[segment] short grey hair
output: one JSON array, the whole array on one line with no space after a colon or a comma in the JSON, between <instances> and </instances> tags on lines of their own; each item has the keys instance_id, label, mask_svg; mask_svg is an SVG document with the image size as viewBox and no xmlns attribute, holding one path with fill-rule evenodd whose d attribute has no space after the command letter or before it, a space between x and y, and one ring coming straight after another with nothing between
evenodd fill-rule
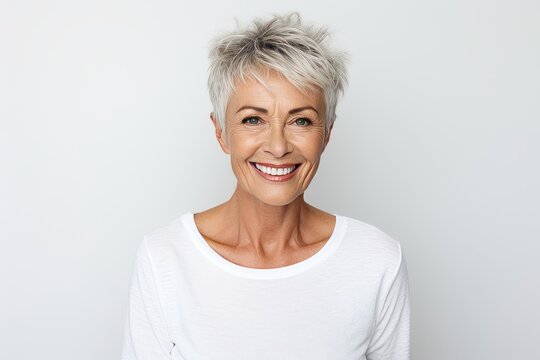
<instances>
[{"instance_id":1,"label":"short grey hair","mask_svg":"<svg viewBox=\"0 0 540 360\"><path fill-rule=\"evenodd\" d=\"M325 131L327 131L336 119L335 111L339 95L342 94L347 81L346 63L348 59L347 53L330 49L327 44L329 33L326 26L321 27L303 24L299 12L293 12L283 15L273 14L272 18L268 20L257 18L246 27L222 34L212 40L209 55L210 64L209 68L208 87L214 115L222 129L226 130L226 108L236 80L245 80L245 75L264 83L259 75L262 69L272 69L281 74L301 91L317 89L323 92L325 103Z\"/></svg>"}]
</instances>

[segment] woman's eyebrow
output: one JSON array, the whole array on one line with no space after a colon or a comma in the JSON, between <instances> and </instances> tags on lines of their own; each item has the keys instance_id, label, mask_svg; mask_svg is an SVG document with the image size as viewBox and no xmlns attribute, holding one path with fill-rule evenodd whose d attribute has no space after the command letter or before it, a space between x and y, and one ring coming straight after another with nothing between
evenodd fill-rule
<instances>
[{"instance_id":1,"label":"woman's eyebrow","mask_svg":"<svg viewBox=\"0 0 540 360\"><path fill-rule=\"evenodd\" d=\"M246 109L250 109L263 113L269 113L266 109L258 107L252 106L246 105L248 106L244 106L237 110L236 114L237 113L241 111ZM292 114L300 112L304 110L308 110L309 109L315 111L318 115L318 112L314 107L310 106L303 106L305 107L294 108L296 109L291 109L288 114Z\"/></svg>"}]
</instances>

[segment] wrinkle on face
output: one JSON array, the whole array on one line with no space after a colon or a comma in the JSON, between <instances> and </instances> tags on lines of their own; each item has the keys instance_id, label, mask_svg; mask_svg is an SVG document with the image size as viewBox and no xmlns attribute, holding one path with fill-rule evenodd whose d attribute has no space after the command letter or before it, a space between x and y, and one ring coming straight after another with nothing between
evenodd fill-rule
<instances>
[{"instance_id":1,"label":"wrinkle on face","mask_svg":"<svg viewBox=\"0 0 540 360\"><path fill-rule=\"evenodd\" d=\"M264 203L283 204L288 203L304 192L317 171L321 155L329 138L325 130L325 114L324 97L321 90L307 90L301 91L285 78L274 71L269 71L264 85L256 79L246 78L242 81L237 81L235 90L229 100L226 113L226 130L222 137L222 147L226 153L230 154L233 171L241 188ZM283 183L270 183L260 177L251 162L267 163L279 165L284 164L301 164L294 178ZM247 118L254 118L246 122Z\"/></svg>"},{"instance_id":2,"label":"wrinkle on face","mask_svg":"<svg viewBox=\"0 0 540 360\"><path fill-rule=\"evenodd\" d=\"M307 136L311 139L316 136L321 144L324 142L325 130L324 100L320 91L304 90L305 95L290 83L288 89L284 89L281 83L275 83L276 78L286 81L280 74L269 72L270 80L264 85L254 79L247 78L242 81L238 81L236 89L227 106L227 143L230 143L231 138L239 134L258 134L264 131L284 131L284 136L290 135L303 141ZM294 132L287 129L287 118L307 116L313 122L308 131L300 129ZM246 127L241 121L247 116L258 116L263 114L267 123L261 127ZM288 110L311 105L315 110L307 109L290 116ZM249 108L236 113L236 110L245 106L251 106L266 109L266 114Z\"/></svg>"}]
</instances>

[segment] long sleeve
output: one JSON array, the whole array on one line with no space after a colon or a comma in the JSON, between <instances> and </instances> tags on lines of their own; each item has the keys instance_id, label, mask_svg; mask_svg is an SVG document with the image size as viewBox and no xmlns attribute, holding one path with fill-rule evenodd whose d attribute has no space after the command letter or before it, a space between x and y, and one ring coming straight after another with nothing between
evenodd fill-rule
<instances>
[{"instance_id":1,"label":"long sleeve","mask_svg":"<svg viewBox=\"0 0 540 360\"><path fill-rule=\"evenodd\" d=\"M174 345L169 338L166 318L160 300L158 287L150 253L145 238L138 249L132 274L128 308L126 317L122 360L160 360L171 359L171 351Z\"/></svg>"},{"instance_id":2,"label":"long sleeve","mask_svg":"<svg viewBox=\"0 0 540 360\"><path fill-rule=\"evenodd\" d=\"M381 306L379 306L377 327L367 349L366 354L368 360L410 360L410 308L409 297L408 274L406 264L400 249L400 262L394 277L389 286L385 286L388 290L382 291L380 301Z\"/></svg>"}]
</instances>

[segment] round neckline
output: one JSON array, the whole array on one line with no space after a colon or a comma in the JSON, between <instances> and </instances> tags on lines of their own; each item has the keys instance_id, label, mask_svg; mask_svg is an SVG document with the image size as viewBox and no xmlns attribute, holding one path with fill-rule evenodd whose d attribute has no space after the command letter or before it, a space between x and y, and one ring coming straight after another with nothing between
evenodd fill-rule
<instances>
[{"instance_id":1,"label":"round neckline","mask_svg":"<svg viewBox=\"0 0 540 360\"><path fill-rule=\"evenodd\" d=\"M345 217L338 214L332 213L336 219L333 231L323 247L314 254L308 258L296 263L282 267L262 269L246 267L232 262L223 257L210 246L199 231L196 225L193 212L188 212L181 216L181 220L189 231L190 237L200 252L216 265L226 271L242 277L254 279L275 279L288 277L305 271L321 263L333 253L338 247L342 240L345 228Z\"/></svg>"}]
</instances>

